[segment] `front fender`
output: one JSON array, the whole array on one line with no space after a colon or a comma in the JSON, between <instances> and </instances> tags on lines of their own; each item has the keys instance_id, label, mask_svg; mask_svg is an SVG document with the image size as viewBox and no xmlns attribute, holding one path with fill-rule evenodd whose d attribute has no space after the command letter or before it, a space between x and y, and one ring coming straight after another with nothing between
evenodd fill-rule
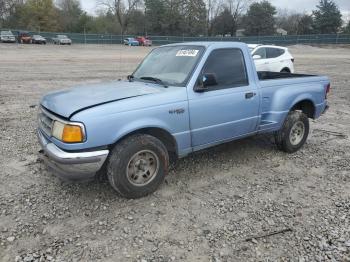
<instances>
[{"instance_id":1,"label":"front fender","mask_svg":"<svg viewBox=\"0 0 350 262\"><path fill-rule=\"evenodd\" d=\"M113 142L110 144L114 144L121 140L124 137L138 130L149 128L156 128L161 129L172 135L171 129L167 126L168 125L159 119L151 118L143 118L141 119L135 120L126 124L120 129L116 132L113 138Z\"/></svg>"},{"instance_id":2,"label":"front fender","mask_svg":"<svg viewBox=\"0 0 350 262\"><path fill-rule=\"evenodd\" d=\"M107 147L114 144L127 135L138 130L146 128L158 128L163 130L173 136L176 141L179 154L184 150L188 150L191 146L191 140L189 124L188 105L187 101L181 101L174 103L148 107L138 109L128 110L120 112L114 112L117 105L119 109L124 109L132 103L134 107L138 103L142 105L146 105L147 99L146 95L142 100L138 99L121 101L117 103L111 103L88 109L81 112L73 116L72 120L77 121L78 119L85 124L87 137L86 142L75 144L65 144L55 140L56 145L65 150L82 150L103 147ZM172 113L168 110L182 108L184 112L180 114Z\"/></svg>"}]
</instances>

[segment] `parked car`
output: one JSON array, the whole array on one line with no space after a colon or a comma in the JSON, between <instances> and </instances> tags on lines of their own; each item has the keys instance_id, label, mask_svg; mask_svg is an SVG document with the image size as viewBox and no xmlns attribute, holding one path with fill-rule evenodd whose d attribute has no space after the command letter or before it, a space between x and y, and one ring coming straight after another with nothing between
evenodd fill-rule
<instances>
[{"instance_id":1,"label":"parked car","mask_svg":"<svg viewBox=\"0 0 350 262\"><path fill-rule=\"evenodd\" d=\"M32 43L35 44L46 44L47 42L46 38L45 38L40 35L33 35L32 39Z\"/></svg>"},{"instance_id":2,"label":"parked car","mask_svg":"<svg viewBox=\"0 0 350 262\"><path fill-rule=\"evenodd\" d=\"M32 36L27 32L23 31L19 31L17 35L17 39L18 43L27 44L31 44L32 42Z\"/></svg>"},{"instance_id":3,"label":"parked car","mask_svg":"<svg viewBox=\"0 0 350 262\"><path fill-rule=\"evenodd\" d=\"M151 40L147 37L140 36L136 37L136 39L139 43L139 45L144 46L152 46L152 40Z\"/></svg>"},{"instance_id":4,"label":"parked car","mask_svg":"<svg viewBox=\"0 0 350 262\"><path fill-rule=\"evenodd\" d=\"M70 39L65 35L58 35L54 38L52 38L54 44L63 45L70 45L72 44L72 40Z\"/></svg>"},{"instance_id":5,"label":"parked car","mask_svg":"<svg viewBox=\"0 0 350 262\"><path fill-rule=\"evenodd\" d=\"M120 81L92 84L51 93L43 97L40 103L38 137L43 150L43 159L56 174L65 179L74 180L90 179L96 175L106 172L111 186L121 195L128 198L136 198L144 196L156 190L168 172L169 160L175 157L182 157L199 150L244 137L265 133L274 133L278 148L289 153L295 152L303 146L309 134L309 118L316 119L328 108L327 97L330 90L330 82L327 77L302 74L267 72L256 72L253 60L247 45L233 42L196 42L168 45L154 49L128 78L128 81Z\"/></svg>"},{"instance_id":6,"label":"parked car","mask_svg":"<svg viewBox=\"0 0 350 262\"><path fill-rule=\"evenodd\" d=\"M15 37L11 31L1 31L0 34L0 42L7 43L14 43L16 42L16 38Z\"/></svg>"},{"instance_id":7,"label":"parked car","mask_svg":"<svg viewBox=\"0 0 350 262\"><path fill-rule=\"evenodd\" d=\"M294 73L294 58L289 52L288 48L278 46L268 45L255 45L252 44L248 45L253 57L257 70L258 71L282 72Z\"/></svg>"},{"instance_id":8,"label":"parked car","mask_svg":"<svg viewBox=\"0 0 350 262\"><path fill-rule=\"evenodd\" d=\"M127 38L125 39L124 40L124 45L135 46L139 46L139 42L134 38Z\"/></svg>"}]
</instances>

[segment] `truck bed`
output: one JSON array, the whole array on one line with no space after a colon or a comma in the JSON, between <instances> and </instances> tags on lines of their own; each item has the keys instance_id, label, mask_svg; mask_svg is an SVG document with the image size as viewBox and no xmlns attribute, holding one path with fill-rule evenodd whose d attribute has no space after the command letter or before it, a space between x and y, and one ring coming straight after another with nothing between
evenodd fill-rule
<instances>
[{"instance_id":1,"label":"truck bed","mask_svg":"<svg viewBox=\"0 0 350 262\"><path fill-rule=\"evenodd\" d=\"M258 73L258 77L260 81L270 80L288 78L293 78L310 77L315 77L316 75L303 74L299 74L284 72L274 72L264 71L260 71L256 73Z\"/></svg>"}]
</instances>

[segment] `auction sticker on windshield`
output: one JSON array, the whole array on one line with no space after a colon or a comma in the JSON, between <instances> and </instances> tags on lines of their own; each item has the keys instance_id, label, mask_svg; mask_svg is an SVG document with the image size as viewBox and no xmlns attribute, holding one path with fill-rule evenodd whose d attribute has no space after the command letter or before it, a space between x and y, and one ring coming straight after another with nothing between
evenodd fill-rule
<instances>
[{"instance_id":1,"label":"auction sticker on windshield","mask_svg":"<svg viewBox=\"0 0 350 262\"><path fill-rule=\"evenodd\" d=\"M179 50L176 55L177 56L186 56L193 57L197 56L197 55L199 51L200 50L195 50L191 49L193 50Z\"/></svg>"}]
</instances>

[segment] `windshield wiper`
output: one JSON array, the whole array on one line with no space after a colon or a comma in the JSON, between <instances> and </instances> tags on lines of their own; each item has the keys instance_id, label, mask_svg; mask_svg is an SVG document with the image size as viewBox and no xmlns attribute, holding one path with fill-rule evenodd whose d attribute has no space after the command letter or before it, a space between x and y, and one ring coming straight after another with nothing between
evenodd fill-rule
<instances>
[{"instance_id":1,"label":"windshield wiper","mask_svg":"<svg viewBox=\"0 0 350 262\"><path fill-rule=\"evenodd\" d=\"M166 89L168 86L168 85L164 83L164 81L158 78L149 76L145 76L143 77L139 77L141 78L139 79L152 81L158 84L163 85Z\"/></svg>"}]
</instances>

